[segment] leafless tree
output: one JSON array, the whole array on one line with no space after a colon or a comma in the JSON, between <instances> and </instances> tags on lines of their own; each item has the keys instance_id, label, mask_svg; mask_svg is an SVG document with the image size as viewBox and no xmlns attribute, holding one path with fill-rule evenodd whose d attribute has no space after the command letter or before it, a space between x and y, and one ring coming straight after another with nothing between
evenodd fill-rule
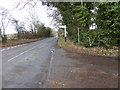
<instances>
[{"instance_id":1,"label":"leafless tree","mask_svg":"<svg viewBox=\"0 0 120 90\"><path fill-rule=\"evenodd\" d=\"M24 22L19 22L19 20L17 20L13 18L12 17L12 21L11 19L13 25L15 26L15 30L17 31L18 35L17 36L19 40L21 38L21 34L26 31L25 30Z\"/></svg>"},{"instance_id":2,"label":"leafless tree","mask_svg":"<svg viewBox=\"0 0 120 90\"><path fill-rule=\"evenodd\" d=\"M56 28L59 28L60 25L62 25L62 21L63 23L61 14L57 8L52 7L48 7L49 10L50 8L51 12L46 13L49 15L47 16L52 18L51 25L52 25Z\"/></svg>"},{"instance_id":3,"label":"leafless tree","mask_svg":"<svg viewBox=\"0 0 120 90\"><path fill-rule=\"evenodd\" d=\"M34 34L35 33L37 32L35 26L36 25L38 21L38 17L36 8L37 2L39 0L32 2L28 4L28 8L29 7L27 11L28 11L29 17L28 19L27 17L27 20L30 24L31 30Z\"/></svg>"},{"instance_id":4,"label":"leafless tree","mask_svg":"<svg viewBox=\"0 0 120 90\"><path fill-rule=\"evenodd\" d=\"M39 0L20 0L20 1L16 3L14 8L16 9L17 7L18 10L22 10L23 9L27 7L25 6L31 6L31 8L35 7L38 1L41 1Z\"/></svg>"},{"instance_id":5,"label":"leafless tree","mask_svg":"<svg viewBox=\"0 0 120 90\"><path fill-rule=\"evenodd\" d=\"M5 31L9 23L11 18L11 14L10 14L9 10L8 10L4 8L0 7L0 21L1 35L3 40L5 43L7 39L4 38L6 38Z\"/></svg>"},{"instance_id":6,"label":"leafless tree","mask_svg":"<svg viewBox=\"0 0 120 90\"><path fill-rule=\"evenodd\" d=\"M11 16L12 11L14 11L16 9L21 10L27 6L27 5L31 5L29 6L33 7L37 4L35 3L39 0L19 0L21 1L17 2L11 10L6 9L2 7L0 7L0 30L3 41L5 37L6 39L6 37L5 33L6 29L8 26L11 20L11 18L12 14ZM6 41L6 40L5 38L5 43Z\"/></svg>"}]
</instances>

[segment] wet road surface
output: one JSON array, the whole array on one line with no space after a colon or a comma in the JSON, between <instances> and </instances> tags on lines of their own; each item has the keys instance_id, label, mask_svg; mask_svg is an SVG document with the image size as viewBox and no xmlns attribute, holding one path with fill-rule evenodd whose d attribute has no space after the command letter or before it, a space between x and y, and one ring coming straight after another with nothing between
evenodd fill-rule
<instances>
[{"instance_id":1,"label":"wet road surface","mask_svg":"<svg viewBox=\"0 0 120 90\"><path fill-rule=\"evenodd\" d=\"M118 86L118 61L113 58L102 57L98 56L89 56L91 55L78 54L71 52L66 51L56 45L57 39L58 38L52 37L54 38L49 38L35 42L22 45L17 47L17 46L13 48L3 48L2 55L2 87L5 88L117 88Z\"/></svg>"}]
</instances>

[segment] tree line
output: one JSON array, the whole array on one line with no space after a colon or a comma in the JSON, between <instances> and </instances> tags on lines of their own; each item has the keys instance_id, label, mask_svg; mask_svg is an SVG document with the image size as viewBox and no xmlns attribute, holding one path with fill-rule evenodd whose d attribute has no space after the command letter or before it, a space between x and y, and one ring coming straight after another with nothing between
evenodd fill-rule
<instances>
[{"instance_id":1,"label":"tree line","mask_svg":"<svg viewBox=\"0 0 120 90\"><path fill-rule=\"evenodd\" d=\"M29 30L25 29L25 23L24 22L20 22L20 21L13 18L10 19L10 20L12 24L13 25L15 30L16 30L17 34L18 35L13 38L16 39L30 39L41 38L54 36L52 34L52 29L49 27L45 27L45 25L44 24L39 22L40 21L36 21L36 23L32 24L31 25L29 28ZM2 43L6 43L8 39L7 40L7 35L5 33L5 29L3 30L4 32L3 34L1 30L3 29L0 29L1 33L0 34L2 38Z\"/></svg>"},{"instance_id":2,"label":"tree line","mask_svg":"<svg viewBox=\"0 0 120 90\"><path fill-rule=\"evenodd\" d=\"M19 24L19 21L15 19L12 19L12 23L15 27L15 29L17 32L17 38L20 39L32 39L37 38L50 37L52 36L52 29L49 27L45 27L44 24L38 21L36 21L31 27L30 25L30 30L29 31L25 30L24 22L20 22Z\"/></svg>"},{"instance_id":3,"label":"tree line","mask_svg":"<svg viewBox=\"0 0 120 90\"><path fill-rule=\"evenodd\" d=\"M14 19L12 22L13 26L14 24L15 29L17 32L17 36L13 38L16 39L31 39L40 38L49 37L53 36L52 31L53 30L49 27L45 27L44 24L40 23L35 24L35 28L34 26L35 31L31 30L33 29L32 27L30 31L29 29L29 31L25 29L24 23L22 22L19 23L19 21ZM1 34L3 44L4 43L8 42L7 41L7 35L5 34Z\"/></svg>"},{"instance_id":4,"label":"tree line","mask_svg":"<svg viewBox=\"0 0 120 90\"><path fill-rule=\"evenodd\" d=\"M74 42L75 44L82 45L86 47L102 46L103 47L110 48L114 46L118 46L118 43L120 39L119 34L120 36L120 2L48 2L50 3L46 2L48 3L42 3L49 6L56 7L62 18L63 19L58 21L61 21L58 23L62 23L62 24L67 26L68 38ZM94 29L90 29L91 26L95 27Z\"/></svg>"},{"instance_id":5,"label":"tree line","mask_svg":"<svg viewBox=\"0 0 120 90\"><path fill-rule=\"evenodd\" d=\"M36 13L38 12L35 12L36 6L37 8L36 4L39 2L35 1L34 3L34 0L31 1L20 2L19 1L12 10L9 10L5 8L0 6L0 35L2 39L2 42L5 43L6 43L8 38L7 37L6 32L5 34L7 27L8 29L8 25L10 25L14 27L14 31L15 29L17 33L17 35L15 35L15 39L30 39L39 38L48 37L52 36L52 29L50 27L46 27L43 23L41 23L37 17L39 16ZM28 6L27 10L28 9L26 12L28 13L29 17L26 17L25 20L27 21L23 22L22 21L15 19L12 15L12 11L17 10L15 9L21 10L25 8L25 6ZM22 6L22 8L19 8L19 6ZM27 28L26 26L27 23ZM23 7L22 5L23 3Z\"/></svg>"}]
</instances>

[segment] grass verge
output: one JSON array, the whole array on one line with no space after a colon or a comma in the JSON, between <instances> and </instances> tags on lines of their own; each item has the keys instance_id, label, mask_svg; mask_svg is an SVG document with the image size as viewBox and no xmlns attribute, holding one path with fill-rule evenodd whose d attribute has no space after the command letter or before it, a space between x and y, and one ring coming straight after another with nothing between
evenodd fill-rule
<instances>
[{"instance_id":1,"label":"grass verge","mask_svg":"<svg viewBox=\"0 0 120 90\"><path fill-rule=\"evenodd\" d=\"M2 43L1 42L0 47L4 47L13 46L26 43L34 42L40 40L44 39L42 38L38 38L36 39L26 39L14 40L8 40L7 43Z\"/></svg>"},{"instance_id":2,"label":"grass verge","mask_svg":"<svg viewBox=\"0 0 120 90\"><path fill-rule=\"evenodd\" d=\"M108 49L101 47L96 47L88 48L81 46L79 46L75 45L72 41L68 40L66 41L68 42L65 42L63 37L59 37L58 42L57 41L58 46L59 46L65 49L73 52L82 53L93 55L105 56L114 57L118 57L118 49L119 48L115 47L112 49Z\"/></svg>"}]
</instances>

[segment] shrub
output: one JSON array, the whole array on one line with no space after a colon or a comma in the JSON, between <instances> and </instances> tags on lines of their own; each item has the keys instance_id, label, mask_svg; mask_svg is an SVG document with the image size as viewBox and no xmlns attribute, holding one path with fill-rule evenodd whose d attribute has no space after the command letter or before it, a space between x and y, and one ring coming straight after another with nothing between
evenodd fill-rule
<instances>
[{"instance_id":1,"label":"shrub","mask_svg":"<svg viewBox=\"0 0 120 90\"><path fill-rule=\"evenodd\" d=\"M7 35L3 35L5 36L2 36L2 43L6 43L7 41Z\"/></svg>"}]
</instances>

